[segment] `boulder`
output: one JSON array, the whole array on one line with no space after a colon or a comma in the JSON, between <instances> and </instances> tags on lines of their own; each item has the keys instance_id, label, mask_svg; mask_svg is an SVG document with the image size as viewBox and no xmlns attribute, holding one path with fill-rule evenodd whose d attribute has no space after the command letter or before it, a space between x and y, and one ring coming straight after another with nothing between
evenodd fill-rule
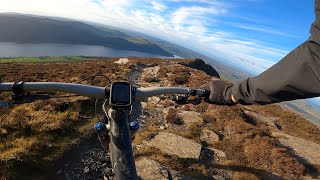
<instances>
[{"instance_id":1,"label":"boulder","mask_svg":"<svg viewBox=\"0 0 320 180\"><path fill-rule=\"evenodd\" d=\"M280 143L286 146L291 148L296 154L298 156L308 161L309 163L314 164L320 165L320 145L316 143L297 137L292 136L284 133L278 132L273 132L272 134L273 136L278 138Z\"/></svg>"},{"instance_id":2,"label":"boulder","mask_svg":"<svg viewBox=\"0 0 320 180\"><path fill-rule=\"evenodd\" d=\"M255 125L264 124L275 130L277 130L279 129L277 125L273 122L278 119L276 118L268 118L261 115L255 112L245 110L244 113L244 117L248 123L254 124Z\"/></svg>"},{"instance_id":3,"label":"boulder","mask_svg":"<svg viewBox=\"0 0 320 180\"><path fill-rule=\"evenodd\" d=\"M215 175L211 177L215 180L226 180L222 177L223 176Z\"/></svg>"},{"instance_id":4,"label":"boulder","mask_svg":"<svg viewBox=\"0 0 320 180\"><path fill-rule=\"evenodd\" d=\"M186 124L188 126L194 124L199 124L199 125L203 124L203 119L201 114L197 112L191 111L183 111L179 113L178 112L178 116L183 120L184 124Z\"/></svg>"},{"instance_id":5,"label":"boulder","mask_svg":"<svg viewBox=\"0 0 320 180\"><path fill-rule=\"evenodd\" d=\"M119 60L114 62L116 64L125 64L129 62L129 59L127 58L120 58Z\"/></svg>"},{"instance_id":6,"label":"boulder","mask_svg":"<svg viewBox=\"0 0 320 180\"><path fill-rule=\"evenodd\" d=\"M3 128L0 128L0 137L5 136L8 134L7 130Z\"/></svg>"},{"instance_id":7,"label":"boulder","mask_svg":"<svg viewBox=\"0 0 320 180\"><path fill-rule=\"evenodd\" d=\"M152 67L149 67L144 69L143 76L157 76L158 73L160 69L160 66L156 66Z\"/></svg>"},{"instance_id":8,"label":"boulder","mask_svg":"<svg viewBox=\"0 0 320 180\"><path fill-rule=\"evenodd\" d=\"M168 174L164 168L157 162L144 157L136 162L137 175L142 179L158 180L167 180Z\"/></svg>"},{"instance_id":9,"label":"boulder","mask_svg":"<svg viewBox=\"0 0 320 180\"><path fill-rule=\"evenodd\" d=\"M147 107L147 103L145 102L141 102L141 108L144 109Z\"/></svg>"},{"instance_id":10,"label":"boulder","mask_svg":"<svg viewBox=\"0 0 320 180\"><path fill-rule=\"evenodd\" d=\"M160 98L156 96L153 96L148 98L148 102L151 102L155 104L157 104L162 100Z\"/></svg>"},{"instance_id":11,"label":"boulder","mask_svg":"<svg viewBox=\"0 0 320 180\"><path fill-rule=\"evenodd\" d=\"M219 135L212 131L206 128L201 131L200 140L207 143L207 144L211 145L220 140L219 137Z\"/></svg>"},{"instance_id":12,"label":"boulder","mask_svg":"<svg viewBox=\"0 0 320 180\"><path fill-rule=\"evenodd\" d=\"M206 62L201 59L198 59L198 58L193 61L187 64L187 66L195 69L201 70L205 72L209 75L215 77L220 78L220 76L218 72L210 65L205 63Z\"/></svg>"},{"instance_id":13,"label":"boulder","mask_svg":"<svg viewBox=\"0 0 320 180\"><path fill-rule=\"evenodd\" d=\"M158 148L161 151L167 154L171 155L175 155L179 157L180 158L184 158L199 159L201 150L201 144L197 143L192 140L188 139L182 137L171 133L161 132L152 139L143 143L147 146Z\"/></svg>"},{"instance_id":14,"label":"boulder","mask_svg":"<svg viewBox=\"0 0 320 180\"><path fill-rule=\"evenodd\" d=\"M215 157L218 159L226 158L226 156L225 152L222 151L214 148L209 148L210 150L214 152Z\"/></svg>"},{"instance_id":15,"label":"boulder","mask_svg":"<svg viewBox=\"0 0 320 180\"><path fill-rule=\"evenodd\" d=\"M181 179L190 180L193 179L187 176L183 175L182 175L178 172L167 168L163 166L159 163L153 160L152 160L145 157L136 162L137 175L143 180L164 180L171 179L176 180Z\"/></svg>"}]
</instances>

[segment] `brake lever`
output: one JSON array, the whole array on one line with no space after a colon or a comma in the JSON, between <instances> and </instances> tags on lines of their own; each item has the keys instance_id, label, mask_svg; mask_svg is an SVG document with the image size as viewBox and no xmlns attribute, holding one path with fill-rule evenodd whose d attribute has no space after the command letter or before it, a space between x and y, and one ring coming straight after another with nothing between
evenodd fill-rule
<instances>
[{"instance_id":1,"label":"brake lever","mask_svg":"<svg viewBox=\"0 0 320 180\"><path fill-rule=\"evenodd\" d=\"M202 99L200 98L196 98L193 100L192 100L187 101L191 104L195 105L199 105L202 101Z\"/></svg>"},{"instance_id":2,"label":"brake lever","mask_svg":"<svg viewBox=\"0 0 320 180\"><path fill-rule=\"evenodd\" d=\"M171 100L175 102L175 103L180 105L187 104L188 104L188 96L187 96L175 95L177 96L172 96Z\"/></svg>"},{"instance_id":3,"label":"brake lever","mask_svg":"<svg viewBox=\"0 0 320 180\"><path fill-rule=\"evenodd\" d=\"M195 96L191 96L194 97L194 99L190 100L189 98L190 96L182 96L176 95L178 96L172 96L172 100L176 102L175 103L180 105L189 104L198 105L202 102L201 98Z\"/></svg>"}]
</instances>

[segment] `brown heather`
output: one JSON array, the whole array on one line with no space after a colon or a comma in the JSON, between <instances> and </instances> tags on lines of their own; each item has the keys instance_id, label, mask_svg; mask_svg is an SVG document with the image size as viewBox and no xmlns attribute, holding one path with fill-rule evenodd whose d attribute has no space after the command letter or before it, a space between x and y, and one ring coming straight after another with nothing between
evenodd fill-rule
<instances>
[{"instance_id":1,"label":"brown heather","mask_svg":"<svg viewBox=\"0 0 320 180\"><path fill-rule=\"evenodd\" d=\"M205 123L201 126L197 125L186 130L182 128L178 131L173 128L165 130L160 129L156 119L149 119L146 123L146 127L136 135L135 144L140 144L145 140L152 138L161 131L171 132L200 142L199 135L203 127L207 127L211 130L223 134L222 141L216 142L213 147L225 152L227 156L226 160L217 162L209 159L202 161L190 160L167 155L154 148L144 147L136 151L136 158L148 157L176 170L183 172L199 179L208 179L218 172L227 169L233 171L233 179L260 179L266 173L274 173L286 179L297 179L311 171L310 167L305 165L285 147L281 146L276 138L272 137L268 128L262 125L255 126L244 121L242 114L246 108L239 105L232 107L202 104L195 106L184 107L201 113ZM92 133L92 126L97 120L89 120L85 117L94 117L94 100L82 97L73 97L34 102L13 107L9 110L0 110L0 177L16 178L28 169L32 171L52 167L65 151L78 142L82 137ZM112 81L125 79L125 75L132 65L138 64L157 65L161 67L158 73L157 81L162 82L167 79L169 84L196 88L212 78L201 71L192 69L178 64L171 65L163 64L174 60L165 60L146 58L129 58L131 63L124 65L117 65L113 63L116 59L111 59L64 63L0 63L0 75L5 75L5 82L20 81L42 81L75 82L87 77L97 74L108 76ZM294 113L274 104L265 106L249 106L255 111L267 117L279 117L278 122L285 133L312 141L320 145L320 130L316 126ZM108 85L107 81L101 77L91 81L86 81L83 83L103 86ZM176 110L172 108L166 120L174 123L177 119ZM161 102L166 107L170 107L173 103L166 100ZM7 100L10 94L2 93L0 98ZM191 60L177 60L178 63L183 63ZM148 77L145 81L155 81ZM177 106L178 110L183 107Z\"/></svg>"}]
</instances>

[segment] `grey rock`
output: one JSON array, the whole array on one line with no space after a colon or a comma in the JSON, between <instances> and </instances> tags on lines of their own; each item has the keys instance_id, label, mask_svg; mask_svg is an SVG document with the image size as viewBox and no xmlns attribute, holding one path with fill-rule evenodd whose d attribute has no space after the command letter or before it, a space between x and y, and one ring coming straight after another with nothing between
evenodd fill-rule
<instances>
[{"instance_id":1,"label":"grey rock","mask_svg":"<svg viewBox=\"0 0 320 180\"><path fill-rule=\"evenodd\" d=\"M197 143L192 140L188 139L182 137L171 133L161 132L152 139L148 141L143 142L147 146L155 147L162 151L162 152L166 153L170 155L176 155L181 158L186 158L199 159L200 154L201 150L201 145Z\"/></svg>"},{"instance_id":2,"label":"grey rock","mask_svg":"<svg viewBox=\"0 0 320 180\"><path fill-rule=\"evenodd\" d=\"M215 156L218 160L224 158L222 159L226 158L226 156L225 152L222 151L214 148L208 148L212 151L213 151Z\"/></svg>"},{"instance_id":3,"label":"grey rock","mask_svg":"<svg viewBox=\"0 0 320 180\"><path fill-rule=\"evenodd\" d=\"M225 180L225 178L222 178L224 177L217 175L215 175L211 177L215 180Z\"/></svg>"},{"instance_id":4,"label":"grey rock","mask_svg":"<svg viewBox=\"0 0 320 180\"><path fill-rule=\"evenodd\" d=\"M7 135L8 133L6 129L2 128L0 128L0 137L3 136Z\"/></svg>"},{"instance_id":5,"label":"grey rock","mask_svg":"<svg viewBox=\"0 0 320 180\"><path fill-rule=\"evenodd\" d=\"M90 170L89 167L86 166L84 169L84 174L89 174Z\"/></svg>"},{"instance_id":6,"label":"grey rock","mask_svg":"<svg viewBox=\"0 0 320 180\"><path fill-rule=\"evenodd\" d=\"M158 104L161 100L159 97L155 96L151 97L149 97L148 100L148 102L151 102L155 104Z\"/></svg>"},{"instance_id":7,"label":"grey rock","mask_svg":"<svg viewBox=\"0 0 320 180\"><path fill-rule=\"evenodd\" d=\"M273 129L278 130L278 128L276 124L273 122L278 119L273 117L272 118L268 118L261 115L255 112L245 110L244 113L244 117L248 123L254 124L255 125L264 124L268 126Z\"/></svg>"},{"instance_id":8,"label":"grey rock","mask_svg":"<svg viewBox=\"0 0 320 180\"><path fill-rule=\"evenodd\" d=\"M167 178L165 174L161 173L161 169L162 169L161 165L157 162L144 157L145 158L143 158L136 162L137 175L142 179L148 179L153 180L151 179L158 180L167 180Z\"/></svg>"},{"instance_id":9,"label":"grey rock","mask_svg":"<svg viewBox=\"0 0 320 180\"><path fill-rule=\"evenodd\" d=\"M278 132L273 132L272 134L273 136L278 138L280 143L288 147L292 148L299 157L301 157L309 162L309 163L314 164L320 164L320 145L316 143L309 141L308 140L293 136L284 133Z\"/></svg>"},{"instance_id":10,"label":"grey rock","mask_svg":"<svg viewBox=\"0 0 320 180\"><path fill-rule=\"evenodd\" d=\"M179 173L179 172L169 169L165 167L159 163L153 160L143 157L143 158L137 161L136 163L137 175L143 180L166 180L172 178L170 179L177 180L181 179L188 180L192 180L192 178L185 175Z\"/></svg>"},{"instance_id":11,"label":"grey rock","mask_svg":"<svg viewBox=\"0 0 320 180\"><path fill-rule=\"evenodd\" d=\"M56 172L56 175L59 175L63 173L63 170L60 170Z\"/></svg>"},{"instance_id":12,"label":"grey rock","mask_svg":"<svg viewBox=\"0 0 320 180\"><path fill-rule=\"evenodd\" d=\"M178 116L183 120L184 124L186 124L188 126L194 124L199 124L199 125L203 124L203 119L201 114L197 112L191 111L183 111L179 113L178 112Z\"/></svg>"},{"instance_id":13,"label":"grey rock","mask_svg":"<svg viewBox=\"0 0 320 180\"><path fill-rule=\"evenodd\" d=\"M214 143L219 141L220 140L219 135L212 131L206 128L205 128L201 131L200 140L205 142L210 145L214 144Z\"/></svg>"},{"instance_id":14,"label":"grey rock","mask_svg":"<svg viewBox=\"0 0 320 180\"><path fill-rule=\"evenodd\" d=\"M144 109L147 107L147 103L143 102L141 102L141 106L143 110Z\"/></svg>"},{"instance_id":15,"label":"grey rock","mask_svg":"<svg viewBox=\"0 0 320 180\"><path fill-rule=\"evenodd\" d=\"M67 180L71 180L71 178L69 174L67 173L65 173L65 179Z\"/></svg>"}]
</instances>

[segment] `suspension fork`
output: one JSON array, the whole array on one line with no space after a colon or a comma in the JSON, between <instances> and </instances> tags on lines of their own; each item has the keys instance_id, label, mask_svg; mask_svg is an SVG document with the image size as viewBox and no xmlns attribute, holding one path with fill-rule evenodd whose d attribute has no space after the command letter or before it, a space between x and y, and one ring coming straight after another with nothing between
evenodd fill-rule
<instances>
[{"instance_id":1,"label":"suspension fork","mask_svg":"<svg viewBox=\"0 0 320 180\"><path fill-rule=\"evenodd\" d=\"M128 110L124 109L109 109L109 115L111 118L110 130L109 134L110 138L110 150L112 166L115 173L115 178L118 180L125 180L129 179L132 180L136 180L137 178L135 164L134 160L132 147L131 136L128 123L128 118L129 114Z\"/></svg>"}]
</instances>

